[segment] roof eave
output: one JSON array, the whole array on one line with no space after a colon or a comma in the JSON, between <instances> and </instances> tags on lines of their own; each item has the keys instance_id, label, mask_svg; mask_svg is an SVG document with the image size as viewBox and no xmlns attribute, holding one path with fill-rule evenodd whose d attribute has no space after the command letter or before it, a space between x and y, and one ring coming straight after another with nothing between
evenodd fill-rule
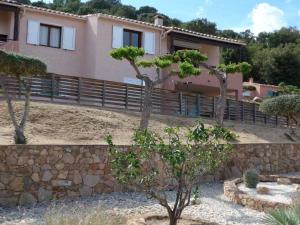
<instances>
[{"instance_id":1,"label":"roof eave","mask_svg":"<svg viewBox=\"0 0 300 225\"><path fill-rule=\"evenodd\" d=\"M243 42L237 41L233 41L223 38L218 38L217 36L207 35L203 35L189 32L177 30L173 28L170 28L171 34L172 32L186 35L196 37L213 41L221 43L223 43L234 46L239 47L243 47L247 46L247 44Z\"/></svg>"},{"instance_id":2,"label":"roof eave","mask_svg":"<svg viewBox=\"0 0 300 225\"><path fill-rule=\"evenodd\" d=\"M98 18L102 18L110 20L114 20L117 21L131 24L136 25L138 25L154 29L162 31L167 29L163 26L160 26L153 24L141 21L129 19L121 17L119 17L107 14L97 13L99 14L94 14L86 15L85 18L90 17L97 16Z\"/></svg>"}]
</instances>

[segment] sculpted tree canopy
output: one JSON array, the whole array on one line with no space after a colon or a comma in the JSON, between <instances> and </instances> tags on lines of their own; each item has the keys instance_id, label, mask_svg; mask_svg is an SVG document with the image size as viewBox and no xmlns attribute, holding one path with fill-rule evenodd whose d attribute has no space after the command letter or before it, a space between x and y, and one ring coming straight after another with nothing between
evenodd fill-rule
<instances>
[{"instance_id":1,"label":"sculpted tree canopy","mask_svg":"<svg viewBox=\"0 0 300 225\"><path fill-rule=\"evenodd\" d=\"M144 48L130 47L125 47L123 48L116 49L111 52L112 57L117 60L127 60L134 70L136 74L136 78L144 81L145 87L145 93L140 124L140 130L147 129L152 108L152 97L153 91L155 87L161 84L172 76L177 76L182 79L191 76L197 76L201 74L201 69L197 66L202 62L208 59L198 51L194 50L186 50L178 51L173 54L168 54L161 56L155 57L151 60L144 60L142 59L145 54ZM152 77L148 74L143 74L141 68L152 68L156 75ZM167 74L162 74L162 69L166 69Z\"/></svg>"},{"instance_id":2,"label":"sculpted tree canopy","mask_svg":"<svg viewBox=\"0 0 300 225\"><path fill-rule=\"evenodd\" d=\"M187 130L186 135L180 136L178 128L165 128L165 136L161 136L155 133L146 130L142 131L137 131L134 136L132 148L127 151L120 149L114 145L110 135L107 139L109 146L110 161L113 175L119 183L126 186L145 193L148 198L152 198L158 201L160 205L166 209L170 220L170 225L176 225L184 209L190 205L192 192L203 176L212 172L219 167L221 163L227 160L233 147L228 141L235 139L235 135L228 130L216 125L206 128L202 122L198 122L195 127ZM175 203L171 202L167 197L167 192L172 188L175 193Z\"/></svg>"},{"instance_id":3,"label":"sculpted tree canopy","mask_svg":"<svg viewBox=\"0 0 300 225\"><path fill-rule=\"evenodd\" d=\"M8 107L9 114L15 129L15 144L26 144L26 139L24 134L24 130L26 122L29 112L30 101L31 89L31 77L36 76L42 76L46 74L47 68L46 64L37 59L32 58L16 54L11 53L7 53L3 51L0 51L0 87L2 88ZM16 114L12 104L13 95L9 93L7 79L10 77L16 77L23 87L25 91L25 101L23 113L19 123L17 120Z\"/></svg>"},{"instance_id":4,"label":"sculpted tree canopy","mask_svg":"<svg viewBox=\"0 0 300 225\"><path fill-rule=\"evenodd\" d=\"M172 76L177 76L182 79L183 79L189 76L197 76L201 74L201 67L205 69L209 70L210 74L215 76L218 80L220 85L220 96L217 103L216 112L217 122L223 127L224 114L226 99L226 95L228 83L228 74L240 72L247 75L251 70L251 66L246 62L235 64L228 64L230 65L220 64L217 68L209 65L205 62L209 59L197 50L180 50L172 54L168 54L156 57L151 60L143 60L142 58L145 54L144 48L130 47L125 47L123 48L116 49L111 52L111 56L115 59L120 60L127 60L134 69L137 78L143 80L145 84L145 94L140 127L141 130L148 128L148 122L150 117L152 106L151 98L154 87L164 82ZM146 75L141 72L140 68L151 68L155 70L157 75L155 78L151 78L147 73ZM162 70L167 71L162 77Z\"/></svg>"}]
</instances>

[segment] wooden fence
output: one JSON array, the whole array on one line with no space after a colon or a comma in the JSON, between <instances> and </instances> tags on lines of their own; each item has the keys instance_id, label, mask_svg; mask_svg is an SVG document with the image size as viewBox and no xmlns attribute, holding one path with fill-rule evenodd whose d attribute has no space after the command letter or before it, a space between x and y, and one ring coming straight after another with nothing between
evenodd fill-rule
<instances>
[{"instance_id":1,"label":"wooden fence","mask_svg":"<svg viewBox=\"0 0 300 225\"><path fill-rule=\"evenodd\" d=\"M32 78L32 97L34 100L47 101L61 103L77 104L100 107L107 107L117 109L121 109L137 111L141 111L143 102L144 88L140 86L136 85L86 78L50 74L42 78ZM204 96L193 93L186 93L160 89L155 89L153 97L153 113L172 115L178 115L190 117L203 117L214 118L217 98ZM252 124L262 124L276 126L286 126L288 122L286 118L281 117L267 116L258 110L258 104L251 103L227 99L225 114L225 119L228 120L244 122ZM24 94L24 90L20 84L16 79L11 78L7 80L10 93L18 98L22 98Z\"/></svg>"}]
</instances>

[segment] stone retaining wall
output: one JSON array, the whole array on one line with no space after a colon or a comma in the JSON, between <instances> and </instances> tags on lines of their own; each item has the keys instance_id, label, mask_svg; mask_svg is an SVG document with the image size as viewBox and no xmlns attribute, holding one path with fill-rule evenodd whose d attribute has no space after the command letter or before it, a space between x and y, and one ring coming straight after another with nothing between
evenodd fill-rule
<instances>
[{"instance_id":1,"label":"stone retaining wall","mask_svg":"<svg viewBox=\"0 0 300 225\"><path fill-rule=\"evenodd\" d=\"M269 174L284 173L291 172L300 171L300 143L296 144L292 144L288 143L284 144L276 144L235 144L235 150L232 154L231 158L227 164L216 174L214 178L224 180L235 177L241 177L244 171L250 168L255 168L259 170L261 174Z\"/></svg>"},{"instance_id":2,"label":"stone retaining wall","mask_svg":"<svg viewBox=\"0 0 300 225\"><path fill-rule=\"evenodd\" d=\"M57 146L47 145L31 145L19 146L12 145L8 146L0 146L0 205L5 206L21 205L29 203L41 202L57 198L81 196L88 196L97 193L104 193L121 190L114 180L110 173L107 156L107 146L95 145L72 146L64 145ZM214 175L206 177L206 180L223 180L233 177L240 177L243 171L249 168L254 167L260 169L262 173L271 173L300 171L300 144L237 144L230 161ZM125 150L130 147L120 146Z\"/></svg>"},{"instance_id":3,"label":"stone retaining wall","mask_svg":"<svg viewBox=\"0 0 300 225\"><path fill-rule=\"evenodd\" d=\"M120 190L110 173L109 167L107 163L107 146L33 146L27 145L25 146L0 146L0 205L11 205L32 203L45 201L64 197L87 196L96 193L110 192Z\"/></svg>"}]
</instances>

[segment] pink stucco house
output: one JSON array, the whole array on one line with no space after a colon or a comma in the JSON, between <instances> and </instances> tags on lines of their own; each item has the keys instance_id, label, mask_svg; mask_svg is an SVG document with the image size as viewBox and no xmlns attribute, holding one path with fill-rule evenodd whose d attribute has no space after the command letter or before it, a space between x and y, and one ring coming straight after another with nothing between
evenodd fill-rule
<instances>
[{"instance_id":1,"label":"pink stucco house","mask_svg":"<svg viewBox=\"0 0 300 225\"><path fill-rule=\"evenodd\" d=\"M139 84L131 67L127 63L114 60L108 55L112 49L128 45L143 47L147 53L146 58L150 58L180 49L197 49L208 56L210 65L218 66L220 57L220 47L242 48L245 44L239 41L195 32L174 27L163 26L163 19L156 16L154 24L108 15L101 13L83 16L60 12L21 4L8 0L0 0L0 49L17 52L22 54L39 58L47 64L49 73L86 77L121 82ZM161 87L172 90L191 91L213 96L218 95L218 81L205 70L201 76L182 80L174 78L168 80ZM240 100L243 91L241 74L230 75L229 82L229 93ZM144 71L154 75L153 71Z\"/></svg>"},{"instance_id":2,"label":"pink stucco house","mask_svg":"<svg viewBox=\"0 0 300 225\"><path fill-rule=\"evenodd\" d=\"M279 86L265 84L257 83L254 82L253 78L250 78L248 82L244 82L243 85L244 89L243 96L247 98L248 97L252 98L252 99L256 97L263 99L263 98L272 97L277 95L279 90Z\"/></svg>"}]
</instances>

